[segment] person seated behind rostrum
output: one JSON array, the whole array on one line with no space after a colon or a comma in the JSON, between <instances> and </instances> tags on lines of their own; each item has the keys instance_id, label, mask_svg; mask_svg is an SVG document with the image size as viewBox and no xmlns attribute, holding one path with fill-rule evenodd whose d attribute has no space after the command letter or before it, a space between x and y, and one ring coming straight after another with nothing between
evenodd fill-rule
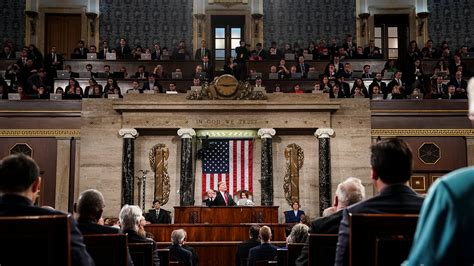
<instances>
[{"instance_id":1,"label":"person seated behind rostrum","mask_svg":"<svg viewBox=\"0 0 474 266\"><path fill-rule=\"evenodd\" d=\"M237 205L240 206L254 206L255 204L249 197L249 192L245 190L244 190L240 192L240 198L237 202Z\"/></svg>"},{"instance_id":2,"label":"person seated behind rostrum","mask_svg":"<svg viewBox=\"0 0 474 266\"><path fill-rule=\"evenodd\" d=\"M153 209L150 209L148 213L145 214L145 216L146 220L153 224L170 224L171 222L171 212L167 210L161 208L161 202L158 200L154 200L153 203Z\"/></svg>"}]
</instances>

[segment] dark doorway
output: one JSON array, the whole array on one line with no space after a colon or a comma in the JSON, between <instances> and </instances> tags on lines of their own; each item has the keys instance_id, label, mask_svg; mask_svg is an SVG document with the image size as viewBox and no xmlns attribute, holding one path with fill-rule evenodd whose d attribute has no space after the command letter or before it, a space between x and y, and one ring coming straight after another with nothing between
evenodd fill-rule
<instances>
[{"instance_id":1,"label":"dark doorway","mask_svg":"<svg viewBox=\"0 0 474 266\"><path fill-rule=\"evenodd\" d=\"M383 52L384 58L393 59L405 59L409 42L409 14L397 14L395 15L374 15L374 32L375 30L374 38L377 46L381 48Z\"/></svg>"},{"instance_id":2,"label":"dark doorway","mask_svg":"<svg viewBox=\"0 0 474 266\"><path fill-rule=\"evenodd\" d=\"M77 43L81 38L81 14L46 14L45 19L45 54L49 53L52 45L56 45L58 52L62 54L69 59L72 52L77 45Z\"/></svg>"}]
</instances>

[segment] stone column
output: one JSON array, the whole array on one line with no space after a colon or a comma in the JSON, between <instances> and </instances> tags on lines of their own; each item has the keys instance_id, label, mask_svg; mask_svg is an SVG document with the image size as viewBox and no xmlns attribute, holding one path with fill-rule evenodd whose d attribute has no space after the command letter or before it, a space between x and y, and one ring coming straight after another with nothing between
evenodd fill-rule
<instances>
[{"instance_id":1,"label":"stone column","mask_svg":"<svg viewBox=\"0 0 474 266\"><path fill-rule=\"evenodd\" d=\"M273 206L273 176L272 153L272 136L274 136L276 132L273 128L262 128L258 130L258 134L261 138L261 192L261 206Z\"/></svg>"},{"instance_id":2,"label":"stone column","mask_svg":"<svg viewBox=\"0 0 474 266\"><path fill-rule=\"evenodd\" d=\"M180 128L177 133L181 138L181 162L180 185L180 206L194 206L194 187L193 162L192 157L193 159L192 139L196 134L192 128Z\"/></svg>"},{"instance_id":3,"label":"stone column","mask_svg":"<svg viewBox=\"0 0 474 266\"><path fill-rule=\"evenodd\" d=\"M319 141L319 199L320 215L322 216L323 210L331 206L331 178L330 143L330 136L334 135L334 130L330 128L320 128L316 130L314 135L318 137Z\"/></svg>"},{"instance_id":4,"label":"stone column","mask_svg":"<svg viewBox=\"0 0 474 266\"><path fill-rule=\"evenodd\" d=\"M121 203L122 205L129 204L133 204L134 198L134 140L138 135L137 130L132 128L124 128L119 130L119 135L123 137L123 145L122 168L122 192Z\"/></svg>"}]
</instances>

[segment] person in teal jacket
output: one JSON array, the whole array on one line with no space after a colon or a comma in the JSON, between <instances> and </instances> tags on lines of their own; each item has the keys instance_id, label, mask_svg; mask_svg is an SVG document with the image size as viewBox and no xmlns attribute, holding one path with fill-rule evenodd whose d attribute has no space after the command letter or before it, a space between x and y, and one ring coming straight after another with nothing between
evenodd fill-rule
<instances>
[{"instance_id":1,"label":"person in teal jacket","mask_svg":"<svg viewBox=\"0 0 474 266\"><path fill-rule=\"evenodd\" d=\"M443 177L435 183L429 191L422 207L412 248L408 259L403 265L415 266L426 265L434 266L441 265L474 265L474 167L469 167L456 170Z\"/></svg>"}]
</instances>

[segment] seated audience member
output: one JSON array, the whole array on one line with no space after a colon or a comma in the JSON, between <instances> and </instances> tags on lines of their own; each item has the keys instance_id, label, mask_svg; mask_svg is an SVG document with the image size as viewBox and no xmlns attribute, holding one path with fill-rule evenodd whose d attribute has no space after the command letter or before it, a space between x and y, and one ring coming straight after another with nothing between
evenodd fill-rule
<instances>
[{"instance_id":1,"label":"seated audience member","mask_svg":"<svg viewBox=\"0 0 474 266\"><path fill-rule=\"evenodd\" d=\"M95 85L93 90L93 94L90 94L89 93L88 98L102 98L103 96L103 91L101 85L97 84L99 85Z\"/></svg>"},{"instance_id":2,"label":"seated audience member","mask_svg":"<svg viewBox=\"0 0 474 266\"><path fill-rule=\"evenodd\" d=\"M57 87L55 91L55 94L59 94L63 95L64 93L64 89L61 87Z\"/></svg>"},{"instance_id":3,"label":"seated audience member","mask_svg":"<svg viewBox=\"0 0 474 266\"><path fill-rule=\"evenodd\" d=\"M86 72L89 72L90 73L90 77L96 77L96 73L92 72L93 67L92 64L87 64L86 67Z\"/></svg>"},{"instance_id":4,"label":"seated audience member","mask_svg":"<svg viewBox=\"0 0 474 266\"><path fill-rule=\"evenodd\" d=\"M362 79L369 79L373 78L372 75L372 73L370 73L370 67L371 69L370 65L364 65L363 68Z\"/></svg>"},{"instance_id":5,"label":"seated audience member","mask_svg":"<svg viewBox=\"0 0 474 266\"><path fill-rule=\"evenodd\" d=\"M340 224L339 230L335 265L348 265L349 245L349 213L385 213L408 214L418 214L424 199L411 189L408 185L408 181L411 177L413 164L413 156L411 150L406 142L400 139L392 138L388 139L384 139L372 145L371 150L372 181L376 190L379 194L371 198L349 207L343 210L343 217Z\"/></svg>"},{"instance_id":6,"label":"seated audience member","mask_svg":"<svg viewBox=\"0 0 474 266\"><path fill-rule=\"evenodd\" d=\"M281 59L279 63L278 72L278 78L281 79L285 79L290 77L290 71L285 65L286 61L283 59Z\"/></svg>"},{"instance_id":7,"label":"seated audience member","mask_svg":"<svg viewBox=\"0 0 474 266\"><path fill-rule=\"evenodd\" d=\"M76 79L72 78L69 79L69 83L65 88L65 92L66 96L71 96L73 99L72 95L75 95L76 93L76 88L80 88L82 91L82 89L79 85L79 83Z\"/></svg>"},{"instance_id":8,"label":"seated audience member","mask_svg":"<svg viewBox=\"0 0 474 266\"><path fill-rule=\"evenodd\" d=\"M68 72L70 77L73 78L79 78L79 73L75 72L72 71L72 69L71 65L65 65L64 70Z\"/></svg>"},{"instance_id":9,"label":"seated audience member","mask_svg":"<svg viewBox=\"0 0 474 266\"><path fill-rule=\"evenodd\" d=\"M262 86L262 78L260 77L256 77L255 82L255 83L254 87L256 88L260 88L265 86Z\"/></svg>"},{"instance_id":10,"label":"seated audience member","mask_svg":"<svg viewBox=\"0 0 474 266\"><path fill-rule=\"evenodd\" d=\"M276 51L278 51L277 48L273 47L272 46L269 50L268 56L268 60L279 60L281 59L281 55Z\"/></svg>"},{"instance_id":11,"label":"seated audience member","mask_svg":"<svg viewBox=\"0 0 474 266\"><path fill-rule=\"evenodd\" d=\"M172 58L175 60L190 60L190 55L188 51L187 50L186 45L184 40L181 40L178 45L178 46L174 48L172 54Z\"/></svg>"},{"instance_id":12,"label":"seated audience member","mask_svg":"<svg viewBox=\"0 0 474 266\"><path fill-rule=\"evenodd\" d=\"M154 200L153 203L153 209L150 209L145 215L145 219L149 222L153 224L171 224L171 212L161 208L161 204L159 200Z\"/></svg>"},{"instance_id":13,"label":"seated audience member","mask_svg":"<svg viewBox=\"0 0 474 266\"><path fill-rule=\"evenodd\" d=\"M27 81L28 81L28 86L31 92L35 94L38 92L38 88L41 86L43 86L44 87L48 85L47 83L48 83L45 69L41 68L38 71L30 76Z\"/></svg>"},{"instance_id":14,"label":"seated audience member","mask_svg":"<svg viewBox=\"0 0 474 266\"><path fill-rule=\"evenodd\" d=\"M240 192L240 198L237 202L237 205L240 206L254 206L255 204L249 197L249 192L245 190Z\"/></svg>"},{"instance_id":15,"label":"seated audience member","mask_svg":"<svg viewBox=\"0 0 474 266\"><path fill-rule=\"evenodd\" d=\"M122 75L124 79L128 79L131 78L128 72L126 67L122 66L121 68L120 66L120 71L117 73L121 73L119 74Z\"/></svg>"},{"instance_id":16,"label":"seated audience member","mask_svg":"<svg viewBox=\"0 0 474 266\"><path fill-rule=\"evenodd\" d=\"M3 59L15 59L15 54L12 50L12 48L11 46L6 44L6 45L3 46L3 50L0 54L0 58Z\"/></svg>"},{"instance_id":17,"label":"seated audience member","mask_svg":"<svg viewBox=\"0 0 474 266\"><path fill-rule=\"evenodd\" d=\"M286 240L287 244L296 243L305 243L308 241L309 233L309 228L306 224L302 223L300 223L293 226L289 235Z\"/></svg>"},{"instance_id":18,"label":"seated audience member","mask_svg":"<svg viewBox=\"0 0 474 266\"><path fill-rule=\"evenodd\" d=\"M356 52L353 56L352 58L355 59L364 59L367 57L364 54L364 48L362 46L358 46L356 50Z\"/></svg>"},{"instance_id":19,"label":"seated audience member","mask_svg":"<svg viewBox=\"0 0 474 266\"><path fill-rule=\"evenodd\" d=\"M449 67L450 65L449 70L451 74L451 75L455 75L458 69L458 67L462 67L463 73L465 76L469 76L469 73L467 68L466 63L461 60L461 55L459 54L454 54L453 56L453 60L450 62Z\"/></svg>"},{"instance_id":20,"label":"seated audience member","mask_svg":"<svg viewBox=\"0 0 474 266\"><path fill-rule=\"evenodd\" d=\"M467 97L464 93L460 92L457 92L454 84L449 84L447 90L447 92L442 95L442 98L445 99L450 99L448 100L455 99L467 99Z\"/></svg>"},{"instance_id":21,"label":"seated audience member","mask_svg":"<svg viewBox=\"0 0 474 266\"><path fill-rule=\"evenodd\" d=\"M405 93L405 85L402 79L402 72L400 71L396 71L394 74L392 81L387 85L389 91L390 90L391 90L393 86L398 85L399 87L400 93Z\"/></svg>"},{"instance_id":22,"label":"seated audience member","mask_svg":"<svg viewBox=\"0 0 474 266\"><path fill-rule=\"evenodd\" d=\"M339 89L343 94L345 98L350 98L351 94L351 89L349 83L346 82L344 76L342 75L338 75L335 84L337 84L339 85Z\"/></svg>"},{"instance_id":23,"label":"seated audience member","mask_svg":"<svg viewBox=\"0 0 474 266\"><path fill-rule=\"evenodd\" d=\"M364 82L360 78L356 78L354 81L354 82L353 86L351 90L351 94L354 95L355 93L356 88L359 88L360 90L360 91L364 97L369 98L369 94L368 90L365 86Z\"/></svg>"},{"instance_id":24,"label":"seated audience member","mask_svg":"<svg viewBox=\"0 0 474 266\"><path fill-rule=\"evenodd\" d=\"M391 59L386 62L382 71L382 76L384 76L385 72L392 72L394 73L400 70L397 68L395 60Z\"/></svg>"},{"instance_id":25,"label":"seated audience member","mask_svg":"<svg viewBox=\"0 0 474 266\"><path fill-rule=\"evenodd\" d=\"M109 77L113 77L113 72L111 72L111 68L110 65L107 64L103 66L103 73L105 73L105 76L109 78Z\"/></svg>"},{"instance_id":26,"label":"seated audience member","mask_svg":"<svg viewBox=\"0 0 474 266\"><path fill-rule=\"evenodd\" d=\"M211 206L235 206L236 204L233 199L232 195L230 195L227 191L227 186L225 181L220 181L218 184L218 191L216 192L216 196L214 202L213 200Z\"/></svg>"},{"instance_id":27,"label":"seated audience member","mask_svg":"<svg viewBox=\"0 0 474 266\"><path fill-rule=\"evenodd\" d=\"M84 47L84 41L80 40L77 43L77 47L73 50L72 59L85 59L87 58L87 54L89 51L88 49Z\"/></svg>"},{"instance_id":28,"label":"seated audience member","mask_svg":"<svg viewBox=\"0 0 474 266\"><path fill-rule=\"evenodd\" d=\"M268 58L267 51L264 50L262 44L263 43L257 43L256 45L256 49L252 51L252 53L255 52L255 54L259 57L263 59L261 60L266 60Z\"/></svg>"},{"instance_id":29,"label":"seated audience member","mask_svg":"<svg viewBox=\"0 0 474 266\"><path fill-rule=\"evenodd\" d=\"M448 86L451 85L455 86L455 89L457 93L465 94L467 90L467 83L462 77L463 75L461 71L457 71L456 73L455 71L455 76L449 81Z\"/></svg>"},{"instance_id":30,"label":"seated audience member","mask_svg":"<svg viewBox=\"0 0 474 266\"><path fill-rule=\"evenodd\" d=\"M382 74L380 73L376 73L375 77L373 81L369 86L369 91L372 91L372 88L377 85L381 90L384 95L384 97L385 99L390 92L388 91L386 83L382 81Z\"/></svg>"},{"instance_id":31,"label":"seated audience member","mask_svg":"<svg viewBox=\"0 0 474 266\"><path fill-rule=\"evenodd\" d=\"M392 87L391 93L388 94L386 99L388 100L397 99L404 99L406 98L405 95L400 92L400 86L397 84Z\"/></svg>"},{"instance_id":32,"label":"seated audience member","mask_svg":"<svg viewBox=\"0 0 474 266\"><path fill-rule=\"evenodd\" d=\"M53 45L50 50L50 53L47 54L44 59L44 64L45 68L49 71L54 70L62 70L63 68L64 59L62 55L57 53L57 47ZM55 71L54 74L56 74Z\"/></svg>"},{"instance_id":33,"label":"seated audience member","mask_svg":"<svg viewBox=\"0 0 474 266\"><path fill-rule=\"evenodd\" d=\"M98 84L96 80L94 78L90 78L89 81L89 85L85 87L84 92L84 96L85 98L89 98L89 95L93 95L94 93L95 87L98 86L102 89L102 85Z\"/></svg>"},{"instance_id":34,"label":"seated audience member","mask_svg":"<svg viewBox=\"0 0 474 266\"><path fill-rule=\"evenodd\" d=\"M352 79L352 71L351 64L349 63L345 63L344 66L344 68L342 72L339 72L339 75L345 76L343 77L347 79Z\"/></svg>"},{"instance_id":35,"label":"seated audience member","mask_svg":"<svg viewBox=\"0 0 474 266\"><path fill-rule=\"evenodd\" d=\"M318 81L314 83L313 86L313 93L316 93L322 91L321 87L321 83Z\"/></svg>"},{"instance_id":36,"label":"seated audience member","mask_svg":"<svg viewBox=\"0 0 474 266\"><path fill-rule=\"evenodd\" d=\"M305 91L301 89L301 85L298 83L297 83L293 85L293 90L292 92L296 94L303 94L304 92Z\"/></svg>"},{"instance_id":37,"label":"seated audience member","mask_svg":"<svg viewBox=\"0 0 474 266\"><path fill-rule=\"evenodd\" d=\"M164 69L162 65L161 65L157 65L154 69L153 73L155 74L156 79L166 79L171 77L164 71Z\"/></svg>"},{"instance_id":38,"label":"seated audience member","mask_svg":"<svg viewBox=\"0 0 474 266\"><path fill-rule=\"evenodd\" d=\"M360 98L364 97L365 99L365 95L362 92L362 91L361 87L357 86L354 86L351 91L351 98Z\"/></svg>"},{"instance_id":39,"label":"seated audience member","mask_svg":"<svg viewBox=\"0 0 474 266\"><path fill-rule=\"evenodd\" d=\"M206 76L208 80L212 80L214 77L214 67L210 61L208 56L204 56L202 60L202 71L206 73Z\"/></svg>"},{"instance_id":40,"label":"seated audience member","mask_svg":"<svg viewBox=\"0 0 474 266\"><path fill-rule=\"evenodd\" d=\"M177 90L176 83L172 82L171 83L170 81L169 86L166 91L168 92L168 91L172 92L176 92Z\"/></svg>"},{"instance_id":41,"label":"seated audience member","mask_svg":"<svg viewBox=\"0 0 474 266\"><path fill-rule=\"evenodd\" d=\"M170 257L170 261L177 261L184 262L184 266L193 266L193 256L192 252L184 248L183 249L184 242L186 238L186 232L182 229L176 229L178 230L174 230L171 234L171 245L166 248L169 249Z\"/></svg>"},{"instance_id":42,"label":"seated audience member","mask_svg":"<svg viewBox=\"0 0 474 266\"><path fill-rule=\"evenodd\" d=\"M197 78L201 80L209 80L208 73L204 72L203 70L203 66L201 65L197 65L193 74L192 73L193 78Z\"/></svg>"},{"instance_id":43,"label":"seated audience member","mask_svg":"<svg viewBox=\"0 0 474 266\"><path fill-rule=\"evenodd\" d=\"M340 85L337 83L335 83L332 87L329 92L329 97L332 98L346 98L344 92L340 89Z\"/></svg>"},{"instance_id":44,"label":"seated audience member","mask_svg":"<svg viewBox=\"0 0 474 266\"><path fill-rule=\"evenodd\" d=\"M158 80L156 80L156 76L155 74L151 74L148 78L148 82L144 82L142 89L143 91L148 90L153 90L156 92L163 92L163 88L161 84L160 84Z\"/></svg>"},{"instance_id":45,"label":"seated audience member","mask_svg":"<svg viewBox=\"0 0 474 266\"><path fill-rule=\"evenodd\" d=\"M215 199L216 195L216 193L213 189L209 189L207 192L207 198L203 201L204 205L208 206L208 207L212 205L212 203Z\"/></svg>"},{"instance_id":46,"label":"seated audience member","mask_svg":"<svg viewBox=\"0 0 474 266\"><path fill-rule=\"evenodd\" d=\"M274 260L278 248L270 243L272 236L271 229L267 226L262 226L259 231L259 237L261 244L250 249L247 261L247 266L255 266L256 261L265 260Z\"/></svg>"},{"instance_id":47,"label":"seated audience member","mask_svg":"<svg viewBox=\"0 0 474 266\"><path fill-rule=\"evenodd\" d=\"M252 51L250 57L249 56L249 61L263 61L263 58L257 54L257 51Z\"/></svg>"},{"instance_id":48,"label":"seated audience member","mask_svg":"<svg viewBox=\"0 0 474 266\"><path fill-rule=\"evenodd\" d=\"M32 158L22 154L15 154L3 158L0 162L0 216L58 215L66 214L52 209L33 206L36 200L40 191L42 179L39 172L39 167ZM70 231L71 251L71 260L73 265L95 265L87 251L83 241L82 236L77 227L76 219L71 219ZM6 257L6 254L1 255Z\"/></svg>"},{"instance_id":49,"label":"seated audience member","mask_svg":"<svg viewBox=\"0 0 474 266\"><path fill-rule=\"evenodd\" d=\"M300 216L305 214L305 212L301 210L300 211L300 207L299 202L295 201L294 201L291 206L292 206L292 210L287 211L283 214L285 214L285 223L299 223L300 221Z\"/></svg>"},{"instance_id":50,"label":"seated audience member","mask_svg":"<svg viewBox=\"0 0 474 266\"><path fill-rule=\"evenodd\" d=\"M45 89L44 85L40 85L38 88L37 98L40 99L49 99L49 92Z\"/></svg>"},{"instance_id":51,"label":"seated audience member","mask_svg":"<svg viewBox=\"0 0 474 266\"><path fill-rule=\"evenodd\" d=\"M139 234L140 221L142 217L142 212L140 208L136 205L131 205L126 204L122 208L119 215L119 219L121 228L120 232L126 234L127 234L128 243L151 243L156 244L153 240L145 237L145 236ZM153 256L153 266L160 266L159 257L157 252L155 249Z\"/></svg>"},{"instance_id":52,"label":"seated audience member","mask_svg":"<svg viewBox=\"0 0 474 266\"><path fill-rule=\"evenodd\" d=\"M133 80L132 83L132 88L128 89L126 93L143 93L143 92L140 86L140 82L137 80Z\"/></svg>"},{"instance_id":53,"label":"seated audience member","mask_svg":"<svg viewBox=\"0 0 474 266\"><path fill-rule=\"evenodd\" d=\"M296 67L296 72L301 73L303 78L306 78L309 70L309 66L306 62L305 64L304 55L303 57L302 55L298 57L298 63Z\"/></svg>"},{"instance_id":54,"label":"seated audience member","mask_svg":"<svg viewBox=\"0 0 474 266\"><path fill-rule=\"evenodd\" d=\"M120 88L116 87L112 87L114 88L109 89L105 92L103 93L104 97L105 98L109 98L109 95L118 95L119 98L123 98Z\"/></svg>"},{"instance_id":55,"label":"seated audience member","mask_svg":"<svg viewBox=\"0 0 474 266\"><path fill-rule=\"evenodd\" d=\"M106 54L111 52L111 49L110 51L108 43L107 41L103 41L102 43L102 47L98 53L97 58L98 59L104 59L106 58Z\"/></svg>"},{"instance_id":56,"label":"seated audience member","mask_svg":"<svg viewBox=\"0 0 474 266\"><path fill-rule=\"evenodd\" d=\"M367 58L381 58L382 56L379 47L375 46L375 39L374 41L373 39L369 41L369 46L365 47L364 50L364 57Z\"/></svg>"},{"instance_id":57,"label":"seated audience member","mask_svg":"<svg viewBox=\"0 0 474 266\"><path fill-rule=\"evenodd\" d=\"M97 47L94 45L90 45L89 48L89 53L96 54L97 56Z\"/></svg>"},{"instance_id":58,"label":"seated audience member","mask_svg":"<svg viewBox=\"0 0 474 266\"><path fill-rule=\"evenodd\" d=\"M235 266L246 266L247 264L247 257L248 259L249 250L256 246L260 245L259 236L259 234L260 226L256 225L252 225L249 229L249 239L242 242L238 244L237 249L235 260Z\"/></svg>"},{"instance_id":59,"label":"seated audience member","mask_svg":"<svg viewBox=\"0 0 474 266\"><path fill-rule=\"evenodd\" d=\"M138 65L138 69L134 76L135 79L147 79L149 75L149 72L145 71L145 67L144 65L140 65L139 67Z\"/></svg>"},{"instance_id":60,"label":"seated audience member","mask_svg":"<svg viewBox=\"0 0 474 266\"><path fill-rule=\"evenodd\" d=\"M438 58L442 55L441 54L437 48L433 47L433 40L429 39L426 43L425 47L421 49L422 56L425 58Z\"/></svg>"},{"instance_id":61,"label":"seated audience member","mask_svg":"<svg viewBox=\"0 0 474 266\"><path fill-rule=\"evenodd\" d=\"M101 192L97 190L93 189L89 189L84 191L80 194L77 202L74 206L74 210L78 215L78 227L82 234L112 234L119 233L118 229L108 226L100 225L99 222L105 207L105 203L104 198Z\"/></svg>"},{"instance_id":62,"label":"seated audience member","mask_svg":"<svg viewBox=\"0 0 474 266\"><path fill-rule=\"evenodd\" d=\"M154 44L153 51L151 54L151 59L154 60L160 60L161 58L162 52L161 47L159 42L158 42Z\"/></svg>"},{"instance_id":63,"label":"seated audience member","mask_svg":"<svg viewBox=\"0 0 474 266\"><path fill-rule=\"evenodd\" d=\"M107 83L104 88L104 94L109 94L107 93L111 92L113 93L115 89L119 89L117 81L110 77L107 79Z\"/></svg>"},{"instance_id":64,"label":"seated audience member","mask_svg":"<svg viewBox=\"0 0 474 266\"><path fill-rule=\"evenodd\" d=\"M321 89L322 89L324 93L329 93L332 87L332 85L330 83L328 76L323 76L322 78Z\"/></svg>"},{"instance_id":65,"label":"seated audience member","mask_svg":"<svg viewBox=\"0 0 474 266\"><path fill-rule=\"evenodd\" d=\"M357 47L355 43L353 40L352 35L348 34L346 37L346 39L342 46L346 52L348 57L351 58L352 58L355 53Z\"/></svg>"},{"instance_id":66,"label":"seated audience member","mask_svg":"<svg viewBox=\"0 0 474 266\"><path fill-rule=\"evenodd\" d=\"M383 98L383 94L378 85L374 85L372 88L372 91L370 93L370 97L371 99L375 98L374 95L381 95L382 99Z\"/></svg>"},{"instance_id":67,"label":"seated audience member","mask_svg":"<svg viewBox=\"0 0 474 266\"><path fill-rule=\"evenodd\" d=\"M136 48L132 50L132 55L133 59L137 60L141 60L141 56L143 52L144 54L143 48L141 46L137 46Z\"/></svg>"},{"instance_id":68,"label":"seated audience member","mask_svg":"<svg viewBox=\"0 0 474 266\"><path fill-rule=\"evenodd\" d=\"M20 99L23 100L29 99L29 96L24 88L24 86L20 84L18 84L16 90L16 92L20 95Z\"/></svg>"}]
</instances>

